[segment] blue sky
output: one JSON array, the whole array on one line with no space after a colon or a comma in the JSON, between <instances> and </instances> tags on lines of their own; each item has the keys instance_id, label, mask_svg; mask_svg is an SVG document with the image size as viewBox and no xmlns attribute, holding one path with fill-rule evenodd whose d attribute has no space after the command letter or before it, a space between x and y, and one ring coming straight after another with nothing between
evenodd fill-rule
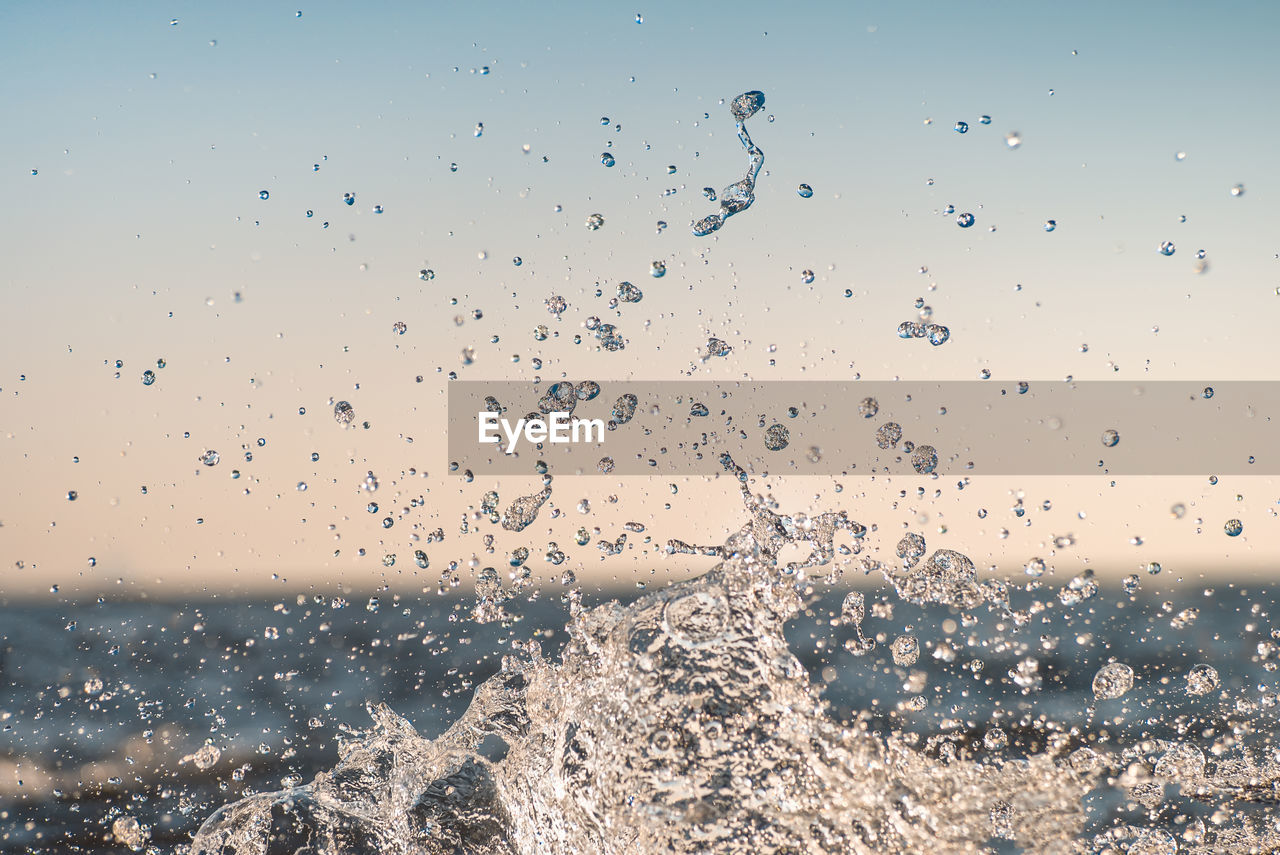
<instances>
[{"instance_id":1,"label":"blue sky","mask_svg":"<svg viewBox=\"0 0 1280 855\"><path fill-rule=\"evenodd\" d=\"M726 378L1273 378L1269 317L1279 309L1272 4L84 4L0 8L0 97L8 117L0 210L8 243L0 314L4 555L91 586L119 577L164 585L271 584L280 569L367 584L386 572L380 558L412 553L412 534L452 526L489 485L462 485L444 471L444 377L676 379L692 369ZM1120 485L1124 499L1084 486L1077 504L1108 510L1138 504L1138 512L1084 540L1093 561L1130 562L1129 528L1156 529L1173 494L1204 503L1207 531L1226 513L1273 523L1274 486ZM736 181L746 165L725 104L749 88L767 93L751 135L767 154L755 205L710 238L693 238L688 225L714 208L700 193ZM622 515L687 514L714 533L737 524L732 509L704 499L672 499L665 485L566 485L568 509L587 493L629 497ZM430 497L388 533L357 487L374 468L404 509L413 496ZM899 322L916 317L916 297L953 339L938 350L893 335ZM1034 548L1038 528L1016 549L991 526L968 532L969 546L996 564ZM592 315L618 325L629 347L616 355L571 343ZM1202 562L1258 562L1247 537L1203 547ZM351 399L370 431L335 433L329 399ZM606 303L619 280L640 283L647 299L617 314ZM862 515L888 514L898 485L869 485ZM733 357L705 367L696 355L711 335L733 343ZM618 560L621 578L661 560L644 551ZM800 485L796 501L833 500L829 486ZM1209 541L1170 531L1166 548L1187 551ZM542 301L563 294L571 308L557 325ZM723 485L691 483L680 496L720 496ZM959 230L946 206L975 214L976 226ZM531 548L569 537L549 522ZM968 498L929 512L974 516ZM464 539L439 553L446 562L476 548ZM224 456L206 470L194 462L207 447ZM532 338L538 322L560 334L544 343ZM163 356L153 387L137 378ZM530 484L500 485L505 502ZM648 277L649 262L663 259L668 273ZM604 215L600 231L586 230L591 213ZM462 366L462 348L476 349L474 365ZM1022 145L1010 150L1004 135L1017 131Z\"/></svg>"}]
</instances>

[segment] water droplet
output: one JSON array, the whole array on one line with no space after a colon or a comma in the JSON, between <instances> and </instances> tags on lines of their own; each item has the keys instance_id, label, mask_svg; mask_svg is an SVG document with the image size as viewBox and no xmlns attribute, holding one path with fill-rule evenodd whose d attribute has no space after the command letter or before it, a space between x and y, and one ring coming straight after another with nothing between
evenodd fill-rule
<instances>
[{"instance_id":1,"label":"water droplet","mask_svg":"<svg viewBox=\"0 0 1280 855\"><path fill-rule=\"evenodd\" d=\"M149 369L143 372L141 380L144 386L150 386L155 382L156 376L155 372Z\"/></svg>"},{"instance_id":2,"label":"water droplet","mask_svg":"<svg viewBox=\"0 0 1280 855\"><path fill-rule=\"evenodd\" d=\"M762 109L765 103L765 97L762 92L753 90L742 94L734 98L730 105L730 111L736 121L743 122Z\"/></svg>"},{"instance_id":3,"label":"water droplet","mask_svg":"<svg viewBox=\"0 0 1280 855\"><path fill-rule=\"evenodd\" d=\"M345 427L352 424L355 418L355 414L353 406L348 401L340 401L335 404L333 413L336 422Z\"/></svg>"},{"instance_id":4,"label":"water droplet","mask_svg":"<svg viewBox=\"0 0 1280 855\"><path fill-rule=\"evenodd\" d=\"M589 215L586 221L586 227L590 230L594 231L599 229L603 226L605 221L603 216L598 213L594 213Z\"/></svg>"},{"instance_id":5,"label":"water droplet","mask_svg":"<svg viewBox=\"0 0 1280 855\"><path fill-rule=\"evenodd\" d=\"M1235 184L1230 190L1230 195L1234 197L1238 197L1243 195L1245 191L1245 188L1243 184Z\"/></svg>"},{"instance_id":6,"label":"water droplet","mask_svg":"<svg viewBox=\"0 0 1280 855\"><path fill-rule=\"evenodd\" d=\"M419 271L419 278L424 281L429 281L435 279L435 272L431 269L423 269Z\"/></svg>"},{"instance_id":7,"label":"water droplet","mask_svg":"<svg viewBox=\"0 0 1280 855\"><path fill-rule=\"evenodd\" d=\"M641 13L637 12L635 15L635 24L643 24L643 17Z\"/></svg>"},{"instance_id":8,"label":"water droplet","mask_svg":"<svg viewBox=\"0 0 1280 855\"><path fill-rule=\"evenodd\" d=\"M220 456L218 452L210 449L205 451L199 458L200 462L207 466L212 467L220 462Z\"/></svg>"},{"instance_id":9,"label":"water droplet","mask_svg":"<svg viewBox=\"0 0 1280 855\"><path fill-rule=\"evenodd\" d=\"M908 635L896 637L891 645L892 658L895 664L904 667L915 664L919 656L919 643L916 637Z\"/></svg>"},{"instance_id":10,"label":"water droplet","mask_svg":"<svg viewBox=\"0 0 1280 855\"><path fill-rule=\"evenodd\" d=\"M643 291L629 282L623 281L616 286L616 294L619 301L626 303L635 303L640 302L643 298Z\"/></svg>"},{"instance_id":11,"label":"water droplet","mask_svg":"<svg viewBox=\"0 0 1280 855\"><path fill-rule=\"evenodd\" d=\"M981 124L986 125L990 125L992 120L989 115L982 115L979 120Z\"/></svg>"},{"instance_id":12,"label":"water droplet","mask_svg":"<svg viewBox=\"0 0 1280 855\"><path fill-rule=\"evenodd\" d=\"M1113 429L1108 429L1103 432L1101 438L1102 444L1106 447L1110 448L1116 446L1120 439L1119 433Z\"/></svg>"},{"instance_id":13,"label":"water droplet","mask_svg":"<svg viewBox=\"0 0 1280 855\"><path fill-rule=\"evenodd\" d=\"M482 122L478 122L474 129L474 137L478 138L482 136L484 130L484 126Z\"/></svg>"},{"instance_id":14,"label":"water droplet","mask_svg":"<svg viewBox=\"0 0 1280 855\"><path fill-rule=\"evenodd\" d=\"M943 325L929 324L925 328L929 342L934 346L940 346L949 340L950 333L949 328Z\"/></svg>"},{"instance_id":15,"label":"water droplet","mask_svg":"<svg viewBox=\"0 0 1280 855\"><path fill-rule=\"evenodd\" d=\"M1213 387L1205 387L1202 391L1202 397L1207 400L1212 398L1215 393Z\"/></svg>"},{"instance_id":16,"label":"water droplet","mask_svg":"<svg viewBox=\"0 0 1280 855\"><path fill-rule=\"evenodd\" d=\"M1240 519L1229 519L1224 526L1224 532L1230 537L1238 537L1242 532L1244 527Z\"/></svg>"},{"instance_id":17,"label":"water droplet","mask_svg":"<svg viewBox=\"0 0 1280 855\"><path fill-rule=\"evenodd\" d=\"M732 352L732 346L726 342L717 338L713 337L708 339L706 346L707 355L710 357L724 357L728 355Z\"/></svg>"},{"instance_id":18,"label":"water droplet","mask_svg":"<svg viewBox=\"0 0 1280 855\"><path fill-rule=\"evenodd\" d=\"M600 157L600 161L602 165L608 168L615 166L616 161L613 155L607 152L603 152Z\"/></svg>"},{"instance_id":19,"label":"water droplet","mask_svg":"<svg viewBox=\"0 0 1280 855\"><path fill-rule=\"evenodd\" d=\"M521 266L523 262L521 256L515 256L512 260L513 265L517 267Z\"/></svg>"},{"instance_id":20,"label":"water droplet","mask_svg":"<svg viewBox=\"0 0 1280 855\"><path fill-rule=\"evenodd\" d=\"M938 461L936 450L930 445L920 445L912 452L910 460L913 470L919 474L929 474L935 471Z\"/></svg>"},{"instance_id":21,"label":"water droplet","mask_svg":"<svg viewBox=\"0 0 1280 855\"><path fill-rule=\"evenodd\" d=\"M968 132L969 126L967 122L959 121L955 124L954 129L958 134L964 134Z\"/></svg>"},{"instance_id":22,"label":"water droplet","mask_svg":"<svg viewBox=\"0 0 1280 855\"><path fill-rule=\"evenodd\" d=\"M802 183L798 186L797 191L798 195L803 198L808 198L812 197L813 193L812 187L806 183Z\"/></svg>"},{"instance_id":23,"label":"water droplet","mask_svg":"<svg viewBox=\"0 0 1280 855\"><path fill-rule=\"evenodd\" d=\"M374 205L373 212L375 214L382 214L384 210L382 204Z\"/></svg>"},{"instance_id":24,"label":"water droplet","mask_svg":"<svg viewBox=\"0 0 1280 855\"><path fill-rule=\"evenodd\" d=\"M1052 232L1056 229L1057 225L1055 220L1050 219L1045 222L1044 227L1045 232Z\"/></svg>"},{"instance_id":25,"label":"water droplet","mask_svg":"<svg viewBox=\"0 0 1280 855\"><path fill-rule=\"evenodd\" d=\"M1010 149L1016 149L1020 147L1023 141L1020 132L1008 132L1005 137L1006 146Z\"/></svg>"},{"instance_id":26,"label":"water droplet","mask_svg":"<svg viewBox=\"0 0 1280 855\"><path fill-rule=\"evenodd\" d=\"M348 206L353 206L355 201L355 194L348 192L343 194L343 202Z\"/></svg>"},{"instance_id":27,"label":"water droplet","mask_svg":"<svg viewBox=\"0 0 1280 855\"><path fill-rule=\"evenodd\" d=\"M1100 700L1112 700L1122 697L1132 689L1134 681L1134 673L1131 667L1126 664L1114 662L1102 667L1096 674L1092 682L1092 690L1096 698Z\"/></svg>"},{"instance_id":28,"label":"water droplet","mask_svg":"<svg viewBox=\"0 0 1280 855\"><path fill-rule=\"evenodd\" d=\"M262 189L264 190L260 190L258 195L260 200L268 200L270 195L268 190Z\"/></svg>"},{"instance_id":29,"label":"water droplet","mask_svg":"<svg viewBox=\"0 0 1280 855\"><path fill-rule=\"evenodd\" d=\"M633 394L628 393L619 397L615 402L610 412L610 418L619 425L628 423L634 416L638 403L638 398Z\"/></svg>"},{"instance_id":30,"label":"water droplet","mask_svg":"<svg viewBox=\"0 0 1280 855\"><path fill-rule=\"evenodd\" d=\"M607 456L600 459L597 464L597 468L602 474L607 474L613 471L615 464L613 458Z\"/></svg>"},{"instance_id":31,"label":"water droplet","mask_svg":"<svg viewBox=\"0 0 1280 855\"><path fill-rule=\"evenodd\" d=\"M781 424L775 423L766 430L764 436L764 444L767 449L771 451L779 451L786 448L789 443L789 430Z\"/></svg>"},{"instance_id":32,"label":"water droplet","mask_svg":"<svg viewBox=\"0 0 1280 855\"><path fill-rule=\"evenodd\" d=\"M1163 241L1157 250L1164 256L1172 256L1175 252L1175 246L1173 242L1169 241Z\"/></svg>"},{"instance_id":33,"label":"water droplet","mask_svg":"<svg viewBox=\"0 0 1280 855\"><path fill-rule=\"evenodd\" d=\"M877 400L872 397L866 397L861 400L858 407L859 413L863 418L869 419L874 417L879 412L879 405Z\"/></svg>"},{"instance_id":34,"label":"water droplet","mask_svg":"<svg viewBox=\"0 0 1280 855\"><path fill-rule=\"evenodd\" d=\"M393 333L397 335L404 335L407 330L407 324L402 321L397 321L393 324L392 329Z\"/></svg>"},{"instance_id":35,"label":"water droplet","mask_svg":"<svg viewBox=\"0 0 1280 855\"><path fill-rule=\"evenodd\" d=\"M1220 678L1216 669L1206 664L1197 664L1190 669L1186 676L1186 693L1193 696L1203 696L1217 689L1220 685Z\"/></svg>"},{"instance_id":36,"label":"water droplet","mask_svg":"<svg viewBox=\"0 0 1280 855\"><path fill-rule=\"evenodd\" d=\"M967 213L961 213L956 219L956 223L962 228L968 228L974 225L975 221L974 214L965 212Z\"/></svg>"},{"instance_id":37,"label":"water droplet","mask_svg":"<svg viewBox=\"0 0 1280 855\"><path fill-rule=\"evenodd\" d=\"M895 422L886 422L877 429L875 436L878 447L886 450L895 447L902 438L903 434L901 426Z\"/></svg>"},{"instance_id":38,"label":"water droplet","mask_svg":"<svg viewBox=\"0 0 1280 855\"><path fill-rule=\"evenodd\" d=\"M810 269L806 269L801 272L801 279L804 284L812 284L815 280L815 273Z\"/></svg>"},{"instance_id":39,"label":"water droplet","mask_svg":"<svg viewBox=\"0 0 1280 855\"><path fill-rule=\"evenodd\" d=\"M666 265L664 261L660 260L655 260L651 262L650 273L653 278L662 278L666 272Z\"/></svg>"}]
</instances>

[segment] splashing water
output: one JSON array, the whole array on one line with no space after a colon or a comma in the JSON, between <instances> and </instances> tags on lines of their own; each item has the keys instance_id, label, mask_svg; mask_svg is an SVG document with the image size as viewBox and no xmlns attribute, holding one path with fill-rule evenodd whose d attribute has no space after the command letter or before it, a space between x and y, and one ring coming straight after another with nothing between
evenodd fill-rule
<instances>
[{"instance_id":1,"label":"splashing water","mask_svg":"<svg viewBox=\"0 0 1280 855\"><path fill-rule=\"evenodd\" d=\"M614 601L589 610L572 606L568 643L558 664L543 657L537 642L513 641L498 673L479 686L466 712L439 738L429 741L384 704L368 706L374 727L343 740L337 765L307 785L251 796L215 811L192 841L194 855L269 855L300 852L515 855L519 853L884 853L888 852L1187 853L1276 851L1280 836L1265 815L1208 830L1199 817L1156 828L1122 822L1090 834L1086 797L1109 785L1161 822L1169 786L1204 804L1260 806L1274 803L1280 790L1280 761L1223 749L1209 759L1193 738L1141 740L1111 752L1080 745L1078 732L1047 724L1019 756L1013 756L1009 731L999 726L978 727L979 752L960 750L953 736L878 731L869 712L838 723L787 642L783 627L805 607L814 582L831 577L838 533L847 532L858 554L868 530L842 513L785 516L750 491L747 473L725 454L720 462L738 483L750 521L721 545L699 547L672 540L668 553L717 555L722 561L705 574L622 606ZM982 605L1018 625L1027 617L1011 610L1001 582L979 580L973 561L949 549L928 553L924 536L909 532L898 542L894 569L864 558L868 571L878 567L902 600L969 610ZM1112 661L1093 676L1094 703L1118 705L1134 690L1131 666ZM476 575L476 622L504 619L503 603L513 597L491 567ZM861 627L868 614L864 593L853 591L844 599L839 621L856 632L845 648L860 658L876 647ZM890 646L895 667L916 670L924 646L914 634L899 634ZM1220 686L1216 671L1202 663L1186 674L1186 694L1209 694ZM1011 682L1029 692L1042 682L1040 662L1025 656L1010 673ZM512 504L537 512L550 488ZM781 553L797 545L812 550L802 561L782 562ZM921 710L928 698L912 693L902 709ZM905 689L920 692L920 670L910 671ZM497 761L481 745L496 741L506 748ZM621 551L623 535L601 551Z\"/></svg>"},{"instance_id":2,"label":"splashing water","mask_svg":"<svg viewBox=\"0 0 1280 855\"><path fill-rule=\"evenodd\" d=\"M736 123L737 135L748 155L749 162L747 174L743 179L724 188L719 194L720 210L697 221L692 228L693 235L700 237L708 235L722 227L728 218L749 208L754 201L755 182L764 162L764 153L751 139L745 127L746 120L761 110L765 102L764 93L757 91L749 91L734 98L729 107ZM716 198L713 190L708 196L713 202Z\"/></svg>"},{"instance_id":3,"label":"splashing water","mask_svg":"<svg viewBox=\"0 0 1280 855\"><path fill-rule=\"evenodd\" d=\"M711 572L622 606L615 602L574 613L561 664L544 660L536 643L515 642L499 673L479 687L466 713L437 740L426 740L384 704L368 708L375 727L341 744L339 763L306 786L246 798L211 815L192 843L194 853L249 855L303 850L372 853L764 852L865 853L922 851L977 852L994 836L1037 851L1070 851L1085 822L1081 801L1097 776L1054 749L1011 763L930 757L903 734L878 735L861 718L848 727L833 721L783 635L783 625L802 608L806 573L830 564L838 530L862 538L867 529L838 512L811 519L780 515L750 493L745 472L726 457L721 462L738 480L752 520L713 551L724 559ZM923 576L966 576L941 550L922 567ZM507 743L503 759L489 762L477 749L491 735ZM800 543L813 548L806 560L782 564L778 553ZM919 643L899 638L894 659L913 662ZM861 602L846 609L860 622Z\"/></svg>"}]
</instances>

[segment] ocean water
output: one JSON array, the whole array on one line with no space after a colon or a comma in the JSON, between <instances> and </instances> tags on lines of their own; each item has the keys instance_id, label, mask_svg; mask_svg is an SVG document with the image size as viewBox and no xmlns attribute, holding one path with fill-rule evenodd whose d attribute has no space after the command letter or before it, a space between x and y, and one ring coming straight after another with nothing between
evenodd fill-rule
<instances>
[{"instance_id":1,"label":"ocean water","mask_svg":"<svg viewBox=\"0 0 1280 855\"><path fill-rule=\"evenodd\" d=\"M722 560L711 572L648 592L586 602L576 593L547 598L516 587L477 588L477 597L288 598L268 601L187 603L111 602L15 607L0 612L1 844L5 852L394 853L638 852L1266 852L1278 845L1275 669L1280 645L1270 625L1277 590L1170 586L1158 575L1127 579L1123 589L1099 587L1088 574L1001 580L976 571L959 552L929 551L923 535L907 533L891 565L860 555L865 528L839 513L811 519L776 513L739 470L749 522L722 547L671 543L671 551L719 552ZM796 543L812 546L812 555L788 564L778 554Z\"/></svg>"}]
</instances>

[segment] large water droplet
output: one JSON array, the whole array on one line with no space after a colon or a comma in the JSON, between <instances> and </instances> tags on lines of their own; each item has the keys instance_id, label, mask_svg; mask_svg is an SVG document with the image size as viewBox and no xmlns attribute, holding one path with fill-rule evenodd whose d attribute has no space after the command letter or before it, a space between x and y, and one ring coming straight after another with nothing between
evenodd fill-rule
<instances>
[{"instance_id":1,"label":"large water droplet","mask_svg":"<svg viewBox=\"0 0 1280 855\"><path fill-rule=\"evenodd\" d=\"M1197 664L1190 669L1186 676L1186 693L1193 696L1203 696L1217 689L1220 684L1220 678L1216 669L1206 664Z\"/></svg>"},{"instance_id":2,"label":"large water droplet","mask_svg":"<svg viewBox=\"0 0 1280 855\"><path fill-rule=\"evenodd\" d=\"M1102 667L1096 674L1092 682L1092 690L1096 698L1100 700L1112 700L1122 697L1132 689L1134 681L1134 671L1128 664L1113 662Z\"/></svg>"},{"instance_id":3,"label":"large water droplet","mask_svg":"<svg viewBox=\"0 0 1280 855\"><path fill-rule=\"evenodd\" d=\"M771 451L779 451L787 447L789 443L789 431L785 426L775 423L766 430L764 436L764 444L767 449Z\"/></svg>"}]
</instances>

